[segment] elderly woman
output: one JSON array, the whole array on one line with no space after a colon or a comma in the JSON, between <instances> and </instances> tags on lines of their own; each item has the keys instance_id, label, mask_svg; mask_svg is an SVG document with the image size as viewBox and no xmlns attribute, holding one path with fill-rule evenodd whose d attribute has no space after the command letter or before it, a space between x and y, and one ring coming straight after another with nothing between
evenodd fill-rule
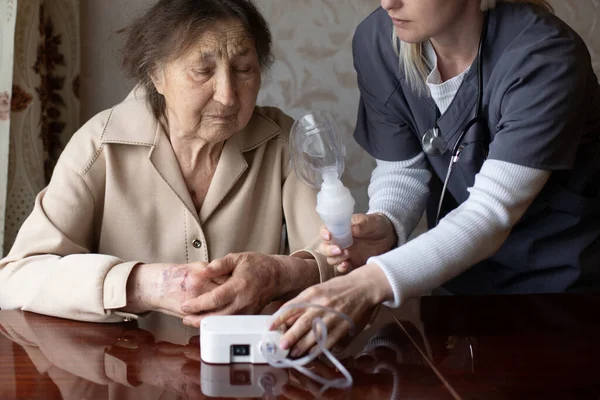
<instances>
[{"instance_id":1,"label":"elderly woman","mask_svg":"<svg viewBox=\"0 0 600 400\"><path fill-rule=\"evenodd\" d=\"M183 318L185 324L198 326L200 313L190 310L185 303L205 293L204 312L256 313L273 300L289 298L307 287L334 276L333 270L310 249L318 245L319 219L315 212L316 193L299 182L290 166L286 140L293 121L277 109L255 107L262 73L271 61L271 35L265 20L250 0L161 0L125 31L124 67L140 84L122 103L95 116L73 136L60 158L49 185L37 197L34 209L24 224L8 256L0 262L0 308L16 308L48 315L87 321L116 322L153 310ZM298 250L290 256L280 256L286 232L289 249ZM218 258L219 279L207 263Z\"/></svg>"}]
</instances>

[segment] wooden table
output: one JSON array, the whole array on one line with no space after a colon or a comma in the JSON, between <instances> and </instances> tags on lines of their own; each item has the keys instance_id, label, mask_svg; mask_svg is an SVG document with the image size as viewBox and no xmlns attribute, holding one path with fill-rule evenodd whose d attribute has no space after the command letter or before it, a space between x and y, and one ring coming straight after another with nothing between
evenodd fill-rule
<instances>
[{"instance_id":1,"label":"wooden table","mask_svg":"<svg viewBox=\"0 0 600 400\"><path fill-rule=\"evenodd\" d=\"M356 381L351 389L345 391L329 389L322 398L398 399L571 399L600 398L600 371L594 367L600 355L599 295L565 295L454 297L424 297L393 311L383 308L374 323L357 337L340 355ZM0 399L130 399L211 398L215 397L305 399L319 395L320 386L294 371L280 370L264 365L213 366L200 362L197 335L176 344L157 340L158 332L140 328L136 322L108 325L77 322L16 311L0 311ZM325 363L319 362L310 367L320 374L335 377L341 376ZM168 328L173 331L185 329L181 324L174 324Z\"/></svg>"}]
</instances>

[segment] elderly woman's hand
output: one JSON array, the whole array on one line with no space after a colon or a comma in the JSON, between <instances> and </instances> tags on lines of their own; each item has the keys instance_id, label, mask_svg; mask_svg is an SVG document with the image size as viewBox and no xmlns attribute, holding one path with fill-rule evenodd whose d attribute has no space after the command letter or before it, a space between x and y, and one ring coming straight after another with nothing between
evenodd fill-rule
<instances>
[{"instance_id":1,"label":"elderly woman's hand","mask_svg":"<svg viewBox=\"0 0 600 400\"><path fill-rule=\"evenodd\" d=\"M397 243L397 238L393 226L387 217L382 214L356 214L352 216L352 233L354 240L353 245L348 248L343 250L331 242L331 234L324 226L321 230L321 236L323 240L319 248L319 252L327 257L327 260L330 265L337 265L338 272L343 273L349 272L353 269L366 264L368 258L377 255L382 254L390 250Z\"/></svg>"},{"instance_id":2,"label":"elderly woman's hand","mask_svg":"<svg viewBox=\"0 0 600 400\"><path fill-rule=\"evenodd\" d=\"M282 297L293 295L306 288L319 282L319 271L316 261L287 256L269 255L253 252L230 254L220 259L214 260L203 269L202 276L206 279L219 279L230 276L225 283L205 294L185 302L181 309L187 316L183 319L184 324L199 327L201 319L209 315L246 314L257 314L269 303Z\"/></svg>"},{"instance_id":3,"label":"elderly woman's hand","mask_svg":"<svg viewBox=\"0 0 600 400\"><path fill-rule=\"evenodd\" d=\"M149 311L156 311L180 317L184 316L180 305L186 301L197 297L216 288L228 278L226 277L205 277L204 270L207 264L202 261L188 264L137 264L131 272L127 284L127 305L123 311L138 313Z\"/></svg>"},{"instance_id":4,"label":"elderly woman's hand","mask_svg":"<svg viewBox=\"0 0 600 400\"><path fill-rule=\"evenodd\" d=\"M393 291L384 273L377 264L368 264L346 275L335 278L321 284L308 288L294 299L288 302L284 306L300 303L308 303L328 307L347 315L359 326L367 322L377 305L393 298ZM324 322L328 331L326 347L330 348L346 335L351 327L345 320L330 312L325 311L319 308L299 308L289 310L280 316L274 323L271 329L275 329L285 323L289 328L284 335L280 343L281 348L292 350L290 354L294 357L299 356L312 348L316 345L316 339L312 331L312 321L319 316Z\"/></svg>"}]
</instances>

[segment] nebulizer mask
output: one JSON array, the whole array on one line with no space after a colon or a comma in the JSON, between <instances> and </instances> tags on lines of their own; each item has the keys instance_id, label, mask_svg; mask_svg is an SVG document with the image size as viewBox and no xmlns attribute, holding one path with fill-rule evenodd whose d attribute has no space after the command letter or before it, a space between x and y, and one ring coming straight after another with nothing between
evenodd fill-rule
<instances>
[{"instance_id":1,"label":"nebulizer mask","mask_svg":"<svg viewBox=\"0 0 600 400\"><path fill-rule=\"evenodd\" d=\"M305 115L296 121L292 128L290 136L290 146L291 158L295 172L299 179L309 186L320 190L317 196L317 205L316 210L332 236L332 242L344 249L352 245L351 220L355 203L350 191L344 185L340 179L344 170L344 164L345 148L333 119L324 112L313 112Z\"/></svg>"},{"instance_id":2,"label":"nebulizer mask","mask_svg":"<svg viewBox=\"0 0 600 400\"><path fill-rule=\"evenodd\" d=\"M292 164L298 178L306 184L320 190L317 196L316 210L332 235L332 241L341 248L352 246L351 221L355 203L349 191L340 180L344 167L345 148L332 118L323 112L313 112L303 116L295 122L292 128L289 142ZM324 385L320 392L324 392L328 387L343 388L351 387L353 381L350 373L326 347L327 337L327 326L321 318L315 318L312 322L312 332L317 340L316 351L296 360L286 359L287 353L276 352L277 346L273 343L269 346L268 340L265 336L263 352L265 358L270 365L280 368L294 368L314 380ZM317 375L304 366L322 354L326 356L342 374L344 378L328 379ZM354 322L349 316L331 308L309 303L300 303L285 306L272 315L270 323L274 321L291 309L300 308L317 308L334 314L349 323L354 331Z\"/></svg>"}]
</instances>

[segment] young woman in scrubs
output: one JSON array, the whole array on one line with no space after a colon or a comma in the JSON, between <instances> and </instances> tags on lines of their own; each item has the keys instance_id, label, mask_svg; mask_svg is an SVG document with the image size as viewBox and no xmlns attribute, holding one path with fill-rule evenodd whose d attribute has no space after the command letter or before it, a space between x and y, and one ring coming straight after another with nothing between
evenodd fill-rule
<instances>
[{"instance_id":1,"label":"young woman in scrubs","mask_svg":"<svg viewBox=\"0 0 600 400\"><path fill-rule=\"evenodd\" d=\"M354 245L348 249L338 248L325 230L321 250L344 275L306 290L289 303L308 302L329 306L359 321L379 304L397 308L408 299L432 292L463 295L564 292L594 290L600 288L600 89L585 43L570 27L554 15L547 1L433 0L381 0L381 6L358 26L353 41L354 62L361 96L354 139L378 161L369 185L369 213L353 217ZM291 325L281 344L292 349L292 355L300 355L316 345L310 326L315 317L322 317L329 328L328 347L345 335L350 326L340 318L317 308L290 311L281 321ZM407 243L407 239L426 209L431 229Z\"/></svg>"}]
</instances>

